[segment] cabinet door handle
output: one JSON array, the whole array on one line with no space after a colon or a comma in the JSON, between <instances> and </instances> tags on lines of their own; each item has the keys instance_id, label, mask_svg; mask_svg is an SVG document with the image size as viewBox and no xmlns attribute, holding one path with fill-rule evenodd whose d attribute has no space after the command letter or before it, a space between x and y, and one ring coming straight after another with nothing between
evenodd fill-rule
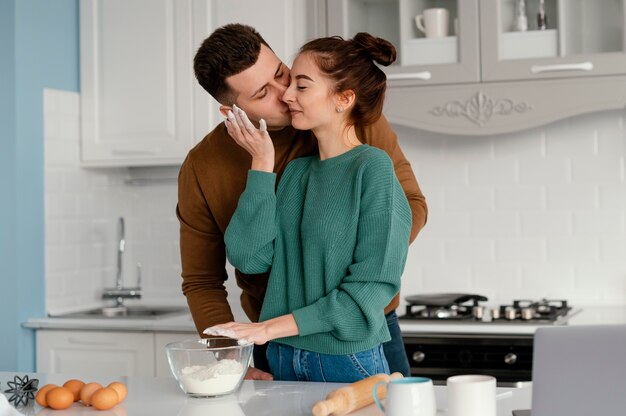
<instances>
[{"instance_id":1,"label":"cabinet door handle","mask_svg":"<svg viewBox=\"0 0 626 416\"><path fill-rule=\"evenodd\" d=\"M583 62L581 63L568 64L546 65L535 65L531 66L530 71L534 74L546 72L563 71L592 71L594 66L592 62Z\"/></svg>"},{"instance_id":2,"label":"cabinet door handle","mask_svg":"<svg viewBox=\"0 0 626 416\"><path fill-rule=\"evenodd\" d=\"M155 155L161 153L161 149L148 150L138 149L125 149L113 148L111 152L114 155L132 156L151 155Z\"/></svg>"},{"instance_id":3,"label":"cabinet door handle","mask_svg":"<svg viewBox=\"0 0 626 416\"><path fill-rule=\"evenodd\" d=\"M387 80L429 80L432 76L429 71L422 71L424 72L413 73L409 73L391 74L387 75Z\"/></svg>"},{"instance_id":4,"label":"cabinet door handle","mask_svg":"<svg viewBox=\"0 0 626 416\"><path fill-rule=\"evenodd\" d=\"M85 345L97 345L101 346L106 345L116 345L116 343L115 342L99 341L87 341L78 339L71 337L67 339L70 344Z\"/></svg>"}]
</instances>

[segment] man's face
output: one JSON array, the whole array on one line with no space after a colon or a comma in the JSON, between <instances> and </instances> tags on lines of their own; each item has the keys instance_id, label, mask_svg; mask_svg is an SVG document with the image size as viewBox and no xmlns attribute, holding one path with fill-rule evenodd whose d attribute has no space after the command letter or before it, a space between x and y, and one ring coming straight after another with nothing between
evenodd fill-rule
<instances>
[{"instance_id":1,"label":"man's face","mask_svg":"<svg viewBox=\"0 0 626 416\"><path fill-rule=\"evenodd\" d=\"M280 128L290 125L291 121L288 107L281 99L290 82L289 69L267 46L261 45L259 56L255 64L240 73L227 78L226 81L237 95L235 104L244 110L250 119L257 123L260 118L264 118L269 128ZM223 106L222 108L231 109Z\"/></svg>"}]
</instances>

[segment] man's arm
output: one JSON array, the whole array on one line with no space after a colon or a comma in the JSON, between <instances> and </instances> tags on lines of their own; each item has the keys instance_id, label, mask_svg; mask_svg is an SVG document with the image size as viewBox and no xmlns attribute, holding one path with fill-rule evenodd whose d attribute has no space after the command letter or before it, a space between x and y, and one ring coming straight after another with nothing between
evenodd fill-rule
<instances>
[{"instance_id":1,"label":"man's arm","mask_svg":"<svg viewBox=\"0 0 626 416\"><path fill-rule=\"evenodd\" d=\"M428 211L425 198L417 182L409 162L404 155L398 144L397 136L384 116L381 116L379 120L372 125L367 127L361 131L357 132L361 141L384 150L390 157L393 163L395 172L408 200L412 213L412 224L410 238L410 242L413 242L422 228L426 224Z\"/></svg>"},{"instance_id":2,"label":"man's arm","mask_svg":"<svg viewBox=\"0 0 626 416\"><path fill-rule=\"evenodd\" d=\"M183 284L182 289L187 301L199 335L209 326L232 321L233 315L227 300L227 294L224 283L227 278L225 267L226 258L223 236L214 219L204 197L197 178L192 159L188 156L181 168L178 180L178 197L177 214L180 224L180 244Z\"/></svg>"}]
</instances>

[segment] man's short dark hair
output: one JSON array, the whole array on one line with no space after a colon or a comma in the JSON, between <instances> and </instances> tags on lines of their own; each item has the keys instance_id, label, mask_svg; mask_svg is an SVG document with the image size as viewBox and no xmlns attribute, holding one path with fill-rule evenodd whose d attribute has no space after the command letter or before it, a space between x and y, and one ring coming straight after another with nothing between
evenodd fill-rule
<instances>
[{"instance_id":1,"label":"man's short dark hair","mask_svg":"<svg viewBox=\"0 0 626 416\"><path fill-rule=\"evenodd\" d=\"M237 93L226 83L226 78L238 74L255 64L258 58L262 44L269 46L262 37L253 27L240 24L228 24L217 29L202 43L194 58L194 71L199 84L220 103L228 105L233 104Z\"/></svg>"}]
</instances>

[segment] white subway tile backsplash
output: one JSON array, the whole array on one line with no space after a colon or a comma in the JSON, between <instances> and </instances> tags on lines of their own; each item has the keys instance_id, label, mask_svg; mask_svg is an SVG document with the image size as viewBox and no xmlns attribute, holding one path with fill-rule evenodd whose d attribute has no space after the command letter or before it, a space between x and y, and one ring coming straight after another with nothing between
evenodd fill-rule
<instances>
[{"instance_id":1,"label":"white subway tile backsplash","mask_svg":"<svg viewBox=\"0 0 626 416\"><path fill-rule=\"evenodd\" d=\"M469 239L449 239L444 244L444 259L447 264L473 264L494 263L494 243L492 240L471 238Z\"/></svg>"},{"instance_id":2,"label":"white subway tile backsplash","mask_svg":"<svg viewBox=\"0 0 626 416\"><path fill-rule=\"evenodd\" d=\"M496 160L481 160L474 161L469 164L469 183L481 186L488 185L508 185L517 183L519 180L519 169L517 160L510 158L501 158Z\"/></svg>"},{"instance_id":3,"label":"white subway tile backsplash","mask_svg":"<svg viewBox=\"0 0 626 416\"><path fill-rule=\"evenodd\" d=\"M402 296L430 292L474 292L484 294L492 301L508 302L514 298L567 298L573 304L605 303L626 305L626 165L626 129L623 111L608 111L581 116L520 132L486 137L449 136L395 126L402 149L412 166L428 202L429 222L411 246L402 281ZM185 304L181 289L178 224L175 214L177 187L175 182L148 186L132 186L126 183L129 173L127 168L85 169L78 166L79 94L45 89L45 107L46 300L50 311L101 304L101 288L114 286L116 269L117 218L122 215L126 220L127 250L124 256L124 280L128 285L136 282L136 262L142 262L144 299ZM231 278L227 282L231 304L237 317L243 319L243 313L238 306L238 289Z\"/></svg>"},{"instance_id":4,"label":"white subway tile backsplash","mask_svg":"<svg viewBox=\"0 0 626 416\"><path fill-rule=\"evenodd\" d=\"M521 213L521 229L522 235L529 237L556 236L564 236L573 234L573 225L572 214L567 211L531 211Z\"/></svg>"},{"instance_id":5,"label":"white subway tile backsplash","mask_svg":"<svg viewBox=\"0 0 626 416\"><path fill-rule=\"evenodd\" d=\"M571 182L571 162L569 158L552 156L554 157L542 159L523 159L519 161L519 182L524 185L564 184Z\"/></svg>"},{"instance_id":6,"label":"white subway tile backsplash","mask_svg":"<svg viewBox=\"0 0 626 416\"><path fill-rule=\"evenodd\" d=\"M554 237L547 241L547 258L551 261L570 263L575 260L578 263L586 263L590 262L594 263L599 261L599 240L596 238L591 238L584 236L572 236L568 237Z\"/></svg>"},{"instance_id":7,"label":"white subway tile backsplash","mask_svg":"<svg viewBox=\"0 0 626 416\"><path fill-rule=\"evenodd\" d=\"M545 262L546 256L546 249L545 242L541 239L522 238L508 239L502 238L497 240L495 248L495 258L498 263L525 264L533 264Z\"/></svg>"},{"instance_id":8,"label":"white subway tile backsplash","mask_svg":"<svg viewBox=\"0 0 626 416\"><path fill-rule=\"evenodd\" d=\"M459 187L449 186L444 190L445 202L445 210L455 212L491 211L494 207L494 189L489 187Z\"/></svg>"},{"instance_id":9,"label":"white subway tile backsplash","mask_svg":"<svg viewBox=\"0 0 626 416\"><path fill-rule=\"evenodd\" d=\"M125 217L127 249L123 257L124 284L135 285L137 277L136 262L143 262L145 273L143 297L148 302L185 303L179 284L176 289L161 277L161 269L167 270L167 276L174 270L180 280L180 261L178 253L178 230L171 225L177 222L175 215L176 184L156 187L139 187L126 185L128 168L87 169L79 167L79 131L80 127L79 96L75 93L46 89L44 95L46 172L45 199L46 227L46 298L48 312L57 313L72 309L90 307L104 303L100 298L103 288L115 286L117 254L117 219L121 216Z\"/></svg>"},{"instance_id":10,"label":"white subway tile backsplash","mask_svg":"<svg viewBox=\"0 0 626 416\"><path fill-rule=\"evenodd\" d=\"M574 232L578 235L601 236L603 237L615 235L623 235L623 217L624 211L614 211L602 210L604 211L595 210L593 211L581 211L573 214L573 224Z\"/></svg>"},{"instance_id":11,"label":"white subway tile backsplash","mask_svg":"<svg viewBox=\"0 0 626 416\"><path fill-rule=\"evenodd\" d=\"M510 185L505 187L495 187L495 209L498 211L516 211L516 212L541 210L546 208L545 187L540 185L532 186L525 185L519 186Z\"/></svg>"},{"instance_id":12,"label":"white subway tile backsplash","mask_svg":"<svg viewBox=\"0 0 626 416\"><path fill-rule=\"evenodd\" d=\"M487 237L491 238L504 237L512 237L520 235L520 223L519 214L511 211L497 211L495 212L472 212L470 218L471 235L477 237Z\"/></svg>"},{"instance_id":13,"label":"white subway tile backsplash","mask_svg":"<svg viewBox=\"0 0 626 416\"><path fill-rule=\"evenodd\" d=\"M575 157L571 159L572 173L572 181L576 183L609 183L623 181L622 174L622 159L620 155L612 155L614 156L592 157Z\"/></svg>"},{"instance_id":14,"label":"white subway tile backsplash","mask_svg":"<svg viewBox=\"0 0 626 416\"><path fill-rule=\"evenodd\" d=\"M580 210L589 210L599 207L599 195L598 186L586 183L575 183L577 184L553 185L546 186L547 204L547 208L553 210L569 210L573 211Z\"/></svg>"}]
</instances>

